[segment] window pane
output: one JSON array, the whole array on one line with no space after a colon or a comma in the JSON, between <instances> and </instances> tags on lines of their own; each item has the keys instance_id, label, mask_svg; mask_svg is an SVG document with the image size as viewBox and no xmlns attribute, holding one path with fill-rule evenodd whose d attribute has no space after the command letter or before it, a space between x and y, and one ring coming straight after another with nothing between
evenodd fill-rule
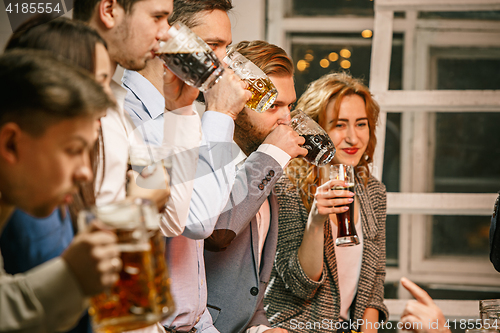
<instances>
[{"instance_id":1,"label":"window pane","mask_svg":"<svg viewBox=\"0 0 500 333\"><path fill-rule=\"evenodd\" d=\"M434 18L455 19L464 19L487 20L500 20L500 11L475 11L471 12L419 12L419 18L423 18L430 19Z\"/></svg>"},{"instance_id":2,"label":"window pane","mask_svg":"<svg viewBox=\"0 0 500 333\"><path fill-rule=\"evenodd\" d=\"M398 254L399 240L399 215L388 215L386 221L386 266L391 267L397 267L399 264L398 258L399 258Z\"/></svg>"},{"instance_id":3,"label":"window pane","mask_svg":"<svg viewBox=\"0 0 500 333\"><path fill-rule=\"evenodd\" d=\"M313 81L330 72L347 71L354 77L363 79L364 83L368 86L370 77L371 39L364 39L358 34L347 35L327 34L295 34L292 39L292 58L296 67L295 78L295 85L298 98L306 89L308 84ZM399 90L402 84L402 56L403 48L401 35L395 35L391 61L390 89Z\"/></svg>"},{"instance_id":4,"label":"window pane","mask_svg":"<svg viewBox=\"0 0 500 333\"><path fill-rule=\"evenodd\" d=\"M311 1L297 0L293 0L292 15L297 16L336 16L345 15L368 16L374 16L373 4L373 0L317 0Z\"/></svg>"},{"instance_id":5,"label":"window pane","mask_svg":"<svg viewBox=\"0 0 500 333\"><path fill-rule=\"evenodd\" d=\"M437 87L434 89L457 90L478 90L500 89L500 76L495 74L500 72L500 49L496 48L448 48L444 49L440 48L435 48L431 50L431 56L436 57L437 69Z\"/></svg>"},{"instance_id":6,"label":"window pane","mask_svg":"<svg viewBox=\"0 0 500 333\"><path fill-rule=\"evenodd\" d=\"M457 256L480 257L485 258L489 257L489 240L490 216L432 216L432 225L430 233L431 237L430 252L429 257L442 256Z\"/></svg>"},{"instance_id":7,"label":"window pane","mask_svg":"<svg viewBox=\"0 0 500 333\"><path fill-rule=\"evenodd\" d=\"M384 155L383 170L382 181L386 186L388 192L400 192L400 162L401 140L401 113L387 113L386 133Z\"/></svg>"},{"instance_id":8,"label":"window pane","mask_svg":"<svg viewBox=\"0 0 500 333\"><path fill-rule=\"evenodd\" d=\"M436 113L436 141L434 175L434 192L493 193L500 190L500 137L498 133L498 124L500 124L500 113ZM496 48L479 49L465 48L435 48L430 51L437 68L436 89L462 90L467 89L500 89L500 76L492 74L500 72L500 49Z\"/></svg>"},{"instance_id":9,"label":"window pane","mask_svg":"<svg viewBox=\"0 0 500 333\"><path fill-rule=\"evenodd\" d=\"M437 113L436 118L436 141L434 175L434 192L448 193L452 192L465 193L494 193L500 190L500 138L499 134L500 113Z\"/></svg>"}]
</instances>

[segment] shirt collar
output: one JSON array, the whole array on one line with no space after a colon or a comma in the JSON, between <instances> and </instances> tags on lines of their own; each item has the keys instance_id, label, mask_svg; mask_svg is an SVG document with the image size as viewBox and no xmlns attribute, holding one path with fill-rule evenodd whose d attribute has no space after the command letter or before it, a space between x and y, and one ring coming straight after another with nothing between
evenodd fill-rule
<instances>
[{"instance_id":1,"label":"shirt collar","mask_svg":"<svg viewBox=\"0 0 500 333\"><path fill-rule=\"evenodd\" d=\"M123 108L124 106L124 102L127 92L128 91L121 86L116 82L117 81L111 80L110 85L110 87L115 97L118 106L117 111L123 116L124 112Z\"/></svg>"},{"instance_id":2,"label":"shirt collar","mask_svg":"<svg viewBox=\"0 0 500 333\"><path fill-rule=\"evenodd\" d=\"M151 118L155 119L164 113L165 109L165 101L162 95L154 85L147 79L136 71L125 70L123 75L122 80L123 85L127 87L144 105Z\"/></svg>"}]
</instances>

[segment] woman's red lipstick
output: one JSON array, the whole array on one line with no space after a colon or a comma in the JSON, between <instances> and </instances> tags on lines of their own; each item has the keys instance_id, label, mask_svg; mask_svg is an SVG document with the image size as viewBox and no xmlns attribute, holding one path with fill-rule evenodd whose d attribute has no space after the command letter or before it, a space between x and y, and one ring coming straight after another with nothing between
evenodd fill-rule
<instances>
[{"instance_id":1,"label":"woman's red lipstick","mask_svg":"<svg viewBox=\"0 0 500 333\"><path fill-rule=\"evenodd\" d=\"M342 150L348 154L353 155L357 153L359 149L357 148L343 148Z\"/></svg>"}]
</instances>

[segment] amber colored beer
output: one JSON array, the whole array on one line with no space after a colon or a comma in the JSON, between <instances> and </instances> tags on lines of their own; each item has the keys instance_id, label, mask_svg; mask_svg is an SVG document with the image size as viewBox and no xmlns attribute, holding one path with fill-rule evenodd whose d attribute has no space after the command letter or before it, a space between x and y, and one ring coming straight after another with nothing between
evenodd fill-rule
<instances>
[{"instance_id":1,"label":"amber colored beer","mask_svg":"<svg viewBox=\"0 0 500 333\"><path fill-rule=\"evenodd\" d=\"M91 306L88 312L93 316L95 332L115 333L145 327L153 324L159 319L155 316L156 290L152 284L153 278L152 261L152 248L149 242L133 244L135 230L118 230L114 231L118 237L118 241L121 252L122 268L119 274L119 280L107 291L91 298Z\"/></svg>"},{"instance_id":2,"label":"amber colored beer","mask_svg":"<svg viewBox=\"0 0 500 333\"><path fill-rule=\"evenodd\" d=\"M155 302L161 318L166 318L174 312L175 308L174 302L170 290L171 279L169 277L168 269L165 257L165 239L160 230L160 229L148 231L152 254L154 281L156 292L156 298Z\"/></svg>"},{"instance_id":3,"label":"amber colored beer","mask_svg":"<svg viewBox=\"0 0 500 333\"><path fill-rule=\"evenodd\" d=\"M244 79L248 84L248 90L252 93L252 97L247 101L246 106L247 107L254 110L258 110L258 112L262 112L270 108L276 99L278 94L277 90L274 85L268 77L262 77L258 78L248 78Z\"/></svg>"}]
</instances>

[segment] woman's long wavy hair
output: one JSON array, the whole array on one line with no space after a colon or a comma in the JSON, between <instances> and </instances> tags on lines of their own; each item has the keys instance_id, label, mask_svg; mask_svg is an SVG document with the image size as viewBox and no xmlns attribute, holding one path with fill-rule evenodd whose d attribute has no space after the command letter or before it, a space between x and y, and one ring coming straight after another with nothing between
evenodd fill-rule
<instances>
[{"instance_id":1,"label":"woman's long wavy hair","mask_svg":"<svg viewBox=\"0 0 500 333\"><path fill-rule=\"evenodd\" d=\"M364 99L370 133L368 145L358 164L355 169L357 177L366 185L370 176L369 164L373 162L373 156L377 140L375 134L375 130L378 120L380 109L378 104L373 98L368 88L359 80L346 73L341 73L333 73L325 75L319 79L310 83L298 102L296 108L302 110L326 130L326 109L330 101L334 100L333 108L334 116L334 121L333 126L336 126L341 102L344 97L355 94ZM301 158L295 158L289 165L286 170L286 174L291 181L299 190L303 202L306 208L310 211L317 187L321 185L320 181L319 168L306 162Z\"/></svg>"}]
</instances>

